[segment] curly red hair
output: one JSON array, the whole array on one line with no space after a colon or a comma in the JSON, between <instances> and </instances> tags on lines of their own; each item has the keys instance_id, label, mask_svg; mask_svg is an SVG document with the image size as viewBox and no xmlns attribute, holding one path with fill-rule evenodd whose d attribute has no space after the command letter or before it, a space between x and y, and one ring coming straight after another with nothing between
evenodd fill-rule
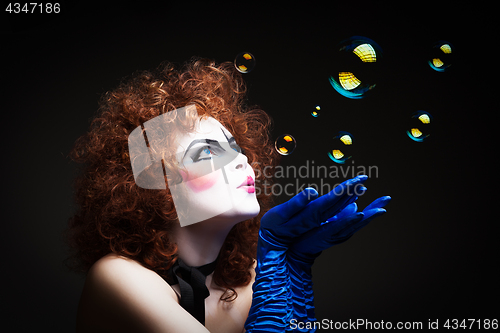
<instances>
[{"instance_id":1,"label":"curly red hair","mask_svg":"<svg viewBox=\"0 0 500 333\"><path fill-rule=\"evenodd\" d=\"M270 208L272 198L268 189L272 184L272 173L279 157L269 139L271 118L260 109L248 107L245 99L246 87L242 78L231 63L223 63L219 65L212 61L203 59L193 59L178 69L170 63L164 63L154 71L143 71L122 82L118 88L105 94L101 101L98 115L93 119L89 132L78 139L70 154L73 160L82 164L83 168L75 183L78 210L70 220L69 241L77 267L86 272L99 259L110 252L133 259L166 278L166 270L173 265L177 257L177 246L169 239L169 233L178 221L170 190L150 190L141 188L135 184L128 149L128 135L136 128L145 122L162 114L194 103L200 116L211 116L223 124L234 136L238 144L244 151L256 174L257 198L261 206L261 212L255 218L239 223L233 227L222 246L213 279L220 286L226 288L225 300L232 300L237 296L233 288L249 284L251 277L250 271L256 254L257 236L261 216Z\"/></svg>"}]
</instances>

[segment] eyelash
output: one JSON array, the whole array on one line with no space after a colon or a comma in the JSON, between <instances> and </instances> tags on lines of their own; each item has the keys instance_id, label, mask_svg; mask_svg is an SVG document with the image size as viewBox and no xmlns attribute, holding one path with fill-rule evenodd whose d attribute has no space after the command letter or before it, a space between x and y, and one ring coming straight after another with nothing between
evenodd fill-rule
<instances>
[{"instance_id":1,"label":"eyelash","mask_svg":"<svg viewBox=\"0 0 500 333\"><path fill-rule=\"evenodd\" d=\"M209 157L200 158L200 155L207 150L210 152L210 155L217 155L214 148L210 146L202 146L193 157L193 162L199 162L197 161L207 160L211 159L211 156ZM206 153L207 155L209 154L207 153Z\"/></svg>"},{"instance_id":2,"label":"eyelash","mask_svg":"<svg viewBox=\"0 0 500 333\"><path fill-rule=\"evenodd\" d=\"M239 153L243 154L244 155L245 155L245 151L240 147L238 145L239 150ZM237 151L238 151L238 150L234 149Z\"/></svg>"},{"instance_id":3,"label":"eyelash","mask_svg":"<svg viewBox=\"0 0 500 333\"><path fill-rule=\"evenodd\" d=\"M231 148L237 152L242 154L245 155L245 151L238 145L234 142L233 144L230 144Z\"/></svg>"},{"instance_id":4,"label":"eyelash","mask_svg":"<svg viewBox=\"0 0 500 333\"><path fill-rule=\"evenodd\" d=\"M218 150L223 149L209 145L200 148L192 158L193 162L196 162L204 160L208 160L212 158L211 154L212 155L218 156L219 155L217 151ZM236 144L233 144L235 145L230 147L237 152L242 154L245 155L245 153L243 149ZM211 156L200 158L200 156L204 151L208 150Z\"/></svg>"}]
</instances>

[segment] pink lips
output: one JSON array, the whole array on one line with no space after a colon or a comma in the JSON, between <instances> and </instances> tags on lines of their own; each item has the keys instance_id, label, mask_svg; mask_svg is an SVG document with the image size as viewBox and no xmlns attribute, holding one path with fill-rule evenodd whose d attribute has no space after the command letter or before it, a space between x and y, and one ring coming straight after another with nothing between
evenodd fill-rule
<instances>
[{"instance_id":1,"label":"pink lips","mask_svg":"<svg viewBox=\"0 0 500 333\"><path fill-rule=\"evenodd\" d=\"M243 189L249 193L254 193L255 191L254 180L251 176L247 176L247 179L237 188L241 188Z\"/></svg>"}]
</instances>

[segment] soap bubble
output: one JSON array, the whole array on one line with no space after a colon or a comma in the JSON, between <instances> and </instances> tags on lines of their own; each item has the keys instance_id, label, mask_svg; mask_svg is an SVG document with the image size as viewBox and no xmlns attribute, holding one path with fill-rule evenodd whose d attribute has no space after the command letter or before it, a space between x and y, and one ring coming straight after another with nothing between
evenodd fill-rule
<instances>
[{"instance_id":1,"label":"soap bubble","mask_svg":"<svg viewBox=\"0 0 500 333\"><path fill-rule=\"evenodd\" d=\"M256 62L255 58L251 53L247 52L243 52L239 54L235 58L234 62L235 68L241 73L248 73L254 69Z\"/></svg>"},{"instance_id":2,"label":"soap bubble","mask_svg":"<svg viewBox=\"0 0 500 333\"><path fill-rule=\"evenodd\" d=\"M452 60L454 55L454 48L449 42L443 41L437 41L433 46L430 53L428 61L429 66L436 71L443 72L449 69L452 64Z\"/></svg>"},{"instance_id":3,"label":"soap bubble","mask_svg":"<svg viewBox=\"0 0 500 333\"><path fill-rule=\"evenodd\" d=\"M368 92L375 88L376 84L376 77L382 54L381 48L372 40L368 38L359 36L354 36L338 44L332 59L331 74L329 78L330 83L337 92L346 97L353 99L360 99L365 97Z\"/></svg>"},{"instance_id":4,"label":"soap bubble","mask_svg":"<svg viewBox=\"0 0 500 333\"><path fill-rule=\"evenodd\" d=\"M278 153L282 155L287 155L291 154L294 150L296 146L296 142L292 135L286 134L284 134L282 135L276 139L275 143L275 147Z\"/></svg>"},{"instance_id":5,"label":"soap bubble","mask_svg":"<svg viewBox=\"0 0 500 333\"><path fill-rule=\"evenodd\" d=\"M408 128L407 128L406 132L409 138L417 142L422 142L426 140L430 137L433 123L434 122L432 116L427 112L423 111L420 111L413 113L409 120Z\"/></svg>"},{"instance_id":6,"label":"soap bubble","mask_svg":"<svg viewBox=\"0 0 500 333\"><path fill-rule=\"evenodd\" d=\"M316 105L311 113L312 116L314 117L318 117L320 113L319 112L321 109L322 108L318 105Z\"/></svg>"},{"instance_id":7,"label":"soap bubble","mask_svg":"<svg viewBox=\"0 0 500 333\"><path fill-rule=\"evenodd\" d=\"M331 160L339 164L343 164L352 157L354 138L349 132L341 131L333 138L333 143L331 144L331 148L328 152L328 156L329 156Z\"/></svg>"}]
</instances>

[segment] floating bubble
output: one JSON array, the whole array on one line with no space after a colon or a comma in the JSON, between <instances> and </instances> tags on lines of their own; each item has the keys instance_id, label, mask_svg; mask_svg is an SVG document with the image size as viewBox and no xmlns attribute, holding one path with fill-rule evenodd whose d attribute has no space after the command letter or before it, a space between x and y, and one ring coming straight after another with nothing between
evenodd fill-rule
<instances>
[{"instance_id":1,"label":"floating bubble","mask_svg":"<svg viewBox=\"0 0 500 333\"><path fill-rule=\"evenodd\" d=\"M278 153L282 155L287 155L291 154L294 150L296 146L296 142L292 135L286 134L284 134L282 135L276 139L275 143L275 147Z\"/></svg>"},{"instance_id":2,"label":"floating bubble","mask_svg":"<svg viewBox=\"0 0 500 333\"><path fill-rule=\"evenodd\" d=\"M343 164L352 157L353 146L354 142L354 137L349 132L341 131L333 138L333 142L331 148L328 152L328 156L329 156L331 160L339 164Z\"/></svg>"},{"instance_id":3,"label":"floating bubble","mask_svg":"<svg viewBox=\"0 0 500 333\"><path fill-rule=\"evenodd\" d=\"M433 123L433 119L431 115L427 112L423 111L419 111L411 115L409 122L408 128L406 132L409 138L417 142L422 142L426 140L430 137Z\"/></svg>"},{"instance_id":4,"label":"floating bubble","mask_svg":"<svg viewBox=\"0 0 500 333\"><path fill-rule=\"evenodd\" d=\"M243 53L238 54L235 59L234 62L235 68L241 73L248 73L254 69L255 67L256 61L254 56L250 53L246 52L241 52Z\"/></svg>"},{"instance_id":5,"label":"floating bubble","mask_svg":"<svg viewBox=\"0 0 500 333\"><path fill-rule=\"evenodd\" d=\"M454 48L449 42L443 41L439 41L434 44L432 48L429 56L428 63L432 69L439 72L443 72L449 69L452 64L453 60L454 53Z\"/></svg>"},{"instance_id":6,"label":"floating bubble","mask_svg":"<svg viewBox=\"0 0 500 333\"><path fill-rule=\"evenodd\" d=\"M314 109L311 113L311 114L313 117L317 117L319 116L319 112L321 109L319 105L316 105Z\"/></svg>"},{"instance_id":7,"label":"floating bubble","mask_svg":"<svg viewBox=\"0 0 500 333\"><path fill-rule=\"evenodd\" d=\"M330 83L337 92L346 97L353 99L360 99L366 97L368 92L375 88L377 73L382 54L381 48L372 40L368 38L359 36L354 36L338 44L332 60L331 75L329 78Z\"/></svg>"}]
</instances>

